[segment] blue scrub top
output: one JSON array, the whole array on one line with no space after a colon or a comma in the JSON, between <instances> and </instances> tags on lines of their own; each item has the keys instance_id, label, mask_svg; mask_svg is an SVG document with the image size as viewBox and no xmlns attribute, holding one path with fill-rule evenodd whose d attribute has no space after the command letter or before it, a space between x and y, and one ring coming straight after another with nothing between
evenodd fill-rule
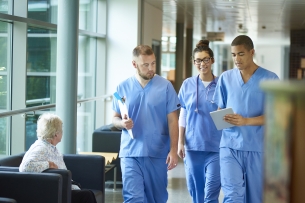
<instances>
[{"instance_id":1,"label":"blue scrub top","mask_svg":"<svg viewBox=\"0 0 305 203\"><path fill-rule=\"evenodd\" d=\"M246 118L260 116L264 114L264 105L265 93L259 88L259 83L264 80L268 80L279 79L276 74L261 67L259 67L245 84L238 68L236 68L223 72L218 81L213 99L220 108L225 108L232 107L234 112ZM234 126L234 127L223 129L220 147L226 147L237 150L248 151L263 152L263 142L264 126Z\"/></svg>"},{"instance_id":2,"label":"blue scrub top","mask_svg":"<svg viewBox=\"0 0 305 203\"><path fill-rule=\"evenodd\" d=\"M166 158L170 149L170 140L168 123L167 118L168 114L180 108L180 103L175 90L170 82L159 75L155 75L143 89L140 84L134 76L129 78L118 85L117 90L118 94L122 97L124 96L126 105L127 105L129 117L133 120L134 126L132 130L135 139L131 139L126 129L122 130L120 151L119 156L122 157L147 157ZM117 100L113 98L113 110L121 115Z\"/></svg>"},{"instance_id":3,"label":"blue scrub top","mask_svg":"<svg viewBox=\"0 0 305 203\"><path fill-rule=\"evenodd\" d=\"M184 81L181 87L178 95L182 108L186 109L186 117L185 140L185 150L218 152L221 135L221 130L217 130L215 125L209 113L218 109L217 104L212 103L212 99L215 89L218 78L215 78L206 88L197 75L189 78ZM197 113L194 109L198 109Z\"/></svg>"}]
</instances>

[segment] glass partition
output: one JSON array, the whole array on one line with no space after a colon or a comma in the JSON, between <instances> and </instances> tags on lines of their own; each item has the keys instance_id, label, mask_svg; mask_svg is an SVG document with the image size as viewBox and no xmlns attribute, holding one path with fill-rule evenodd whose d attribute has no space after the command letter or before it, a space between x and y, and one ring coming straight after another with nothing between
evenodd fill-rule
<instances>
[{"instance_id":1,"label":"glass partition","mask_svg":"<svg viewBox=\"0 0 305 203\"><path fill-rule=\"evenodd\" d=\"M0 112L6 111L10 109L10 104L9 100L10 96L10 74L11 66L10 62L11 54L11 38L10 36L11 24L3 22L0 22ZM8 144L9 125L9 121L11 121L7 118L0 118L0 155L3 154L7 154L9 143Z\"/></svg>"},{"instance_id":2,"label":"glass partition","mask_svg":"<svg viewBox=\"0 0 305 203\"><path fill-rule=\"evenodd\" d=\"M84 99L88 98L95 97L95 86L96 64L96 53L97 39L93 37L80 36L79 39L78 64L78 99ZM91 138L94 127L95 102L89 102L78 105L77 112L77 151L87 151L91 150L92 143Z\"/></svg>"}]
</instances>

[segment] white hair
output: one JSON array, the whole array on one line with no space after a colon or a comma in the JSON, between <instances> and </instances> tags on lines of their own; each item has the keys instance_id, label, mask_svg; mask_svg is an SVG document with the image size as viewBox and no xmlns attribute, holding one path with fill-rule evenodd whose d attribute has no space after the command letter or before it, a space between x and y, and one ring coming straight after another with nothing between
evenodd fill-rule
<instances>
[{"instance_id":1,"label":"white hair","mask_svg":"<svg viewBox=\"0 0 305 203\"><path fill-rule=\"evenodd\" d=\"M55 135L56 133L61 132L62 132L62 121L59 116L49 113L43 113L38 119L37 124L37 128L36 133L37 131L37 137L41 139L52 139Z\"/></svg>"}]
</instances>

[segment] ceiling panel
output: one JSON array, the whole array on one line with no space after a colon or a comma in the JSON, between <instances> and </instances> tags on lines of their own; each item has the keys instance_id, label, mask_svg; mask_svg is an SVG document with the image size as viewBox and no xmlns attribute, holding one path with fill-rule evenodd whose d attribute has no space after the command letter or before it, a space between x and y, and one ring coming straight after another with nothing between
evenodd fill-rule
<instances>
[{"instance_id":1,"label":"ceiling panel","mask_svg":"<svg viewBox=\"0 0 305 203\"><path fill-rule=\"evenodd\" d=\"M290 29L305 29L305 0L145 0L145 2L163 11L163 35L175 36L176 22L184 23L186 28L193 28L195 36L200 36L204 37L208 32L225 32L225 39L230 39L240 34L247 34L252 36L250 37L267 38L263 40L276 40L280 41L289 39Z\"/></svg>"}]
</instances>

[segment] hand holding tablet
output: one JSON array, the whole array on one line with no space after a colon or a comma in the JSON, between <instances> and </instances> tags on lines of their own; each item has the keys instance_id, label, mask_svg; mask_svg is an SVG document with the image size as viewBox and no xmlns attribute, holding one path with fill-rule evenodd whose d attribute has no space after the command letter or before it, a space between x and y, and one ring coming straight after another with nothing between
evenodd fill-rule
<instances>
[{"instance_id":1,"label":"hand holding tablet","mask_svg":"<svg viewBox=\"0 0 305 203\"><path fill-rule=\"evenodd\" d=\"M217 129L217 130L221 130L225 128L230 128L228 127L236 126L234 125L229 123L223 120L223 117L227 114L234 114L233 109L231 108L227 108L225 109L221 109L216 111L210 112L210 114L215 125Z\"/></svg>"}]
</instances>

